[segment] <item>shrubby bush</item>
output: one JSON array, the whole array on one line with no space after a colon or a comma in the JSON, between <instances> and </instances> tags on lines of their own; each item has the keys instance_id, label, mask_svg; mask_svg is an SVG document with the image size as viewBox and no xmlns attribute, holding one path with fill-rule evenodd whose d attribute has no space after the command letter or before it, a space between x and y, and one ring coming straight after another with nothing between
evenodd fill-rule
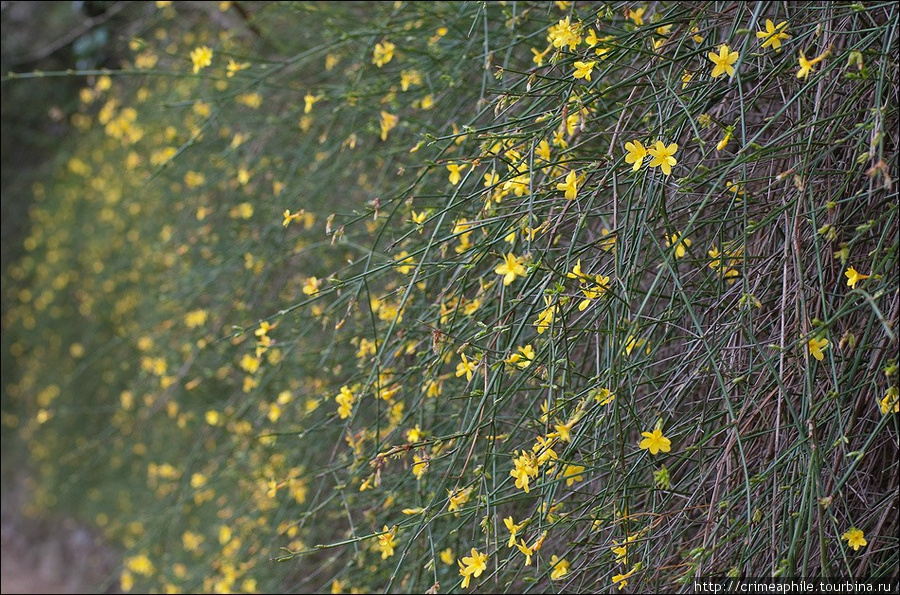
<instances>
[{"instance_id":1,"label":"shrubby bush","mask_svg":"<svg viewBox=\"0 0 900 595\"><path fill-rule=\"evenodd\" d=\"M37 471L35 509L62 506L92 520L126 550L120 581L124 589L187 591L522 591L675 590L703 576L896 576L897 510L897 7L891 3L298 3L197 5L159 2L140 9L121 70L87 72L79 110L68 119L79 135L64 172L36 187L26 256L6 273L15 284L3 330L21 370L3 421L26 441Z\"/></svg>"}]
</instances>

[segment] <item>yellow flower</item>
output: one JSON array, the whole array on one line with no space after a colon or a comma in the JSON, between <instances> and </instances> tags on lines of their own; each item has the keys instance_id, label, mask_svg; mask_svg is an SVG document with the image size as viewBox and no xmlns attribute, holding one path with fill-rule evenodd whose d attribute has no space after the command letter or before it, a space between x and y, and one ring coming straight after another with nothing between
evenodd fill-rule
<instances>
[{"instance_id":1,"label":"yellow flower","mask_svg":"<svg viewBox=\"0 0 900 595\"><path fill-rule=\"evenodd\" d=\"M555 47L560 49L568 45L569 51L575 51L577 47L581 42L581 24L571 24L569 16L548 28L548 41Z\"/></svg>"},{"instance_id":2,"label":"yellow flower","mask_svg":"<svg viewBox=\"0 0 900 595\"><path fill-rule=\"evenodd\" d=\"M677 143L672 143L667 147L661 141L657 140L654 146L647 149L647 153L653 158L649 164L650 168L658 166L662 169L663 173L667 176L671 174L671 167L676 165L677 161L674 157L675 152L679 149Z\"/></svg>"},{"instance_id":3,"label":"yellow flower","mask_svg":"<svg viewBox=\"0 0 900 595\"><path fill-rule=\"evenodd\" d=\"M714 79L726 73L730 76L733 76L735 72L733 65L739 58L739 53L730 51L727 45L723 44L719 49L718 55L714 52L709 52L708 57L715 65L711 74Z\"/></svg>"},{"instance_id":4,"label":"yellow flower","mask_svg":"<svg viewBox=\"0 0 900 595\"><path fill-rule=\"evenodd\" d=\"M381 43L376 43L373 55L373 63L380 68L392 60L395 48L394 44L388 41Z\"/></svg>"},{"instance_id":5,"label":"yellow flower","mask_svg":"<svg viewBox=\"0 0 900 595\"><path fill-rule=\"evenodd\" d=\"M620 544L616 541L613 542L614 545L610 549L615 556L616 556L615 561L617 563L626 563L627 559L627 546L628 542Z\"/></svg>"},{"instance_id":6,"label":"yellow flower","mask_svg":"<svg viewBox=\"0 0 900 595\"><path fill-rule=\"evenodd\" d=\"M535 154L542 159L546 161L550 161L551 156L549 144L546 139L542 139L535 151Z\"/></svg>"},{"instance_id":7,"label":"yellow flower","mask_svg":"<svg viewBox=\"0 0 900 595\"><path fill-rule=\"evenodd\" d=\"M503 283L506 287L514 281L517 276L525 276L526 270L523 264L523 260L510 252L504 258L504 262L499 265L495 268L495 273L504 276Z\"/></svg>"},{"instance_id":8,"label":"yellow flower","mask_svg":"<svg viewBox=\"0 0 900 595\"><path fill-rule=\"evenodd\" d=\"M724 149L727 145L732 135L732 131L729 129L722 138L716 146L716 151L720 151Z\"/></svg>"},{"instance_id":9,"label":"yellow flower","mask_svg":"<svg viewBox=\"0 0 900 595\"><path fill-rule=\"evenodd\" d=\"M867 544L863 531L851 526L851 528L843 534L841 538L848 541L848 546L853 548L855 552L861 547L865 547Z\"/></svg>"},{"instance_id":10,"label":"yellow flower","mask_svg":"<svg viewBox=\"0 0 900 595\"><path fill-rule=\"evenodd\" d=\"M460 182L461 178L460 171L466 167L466 164L448 164L446 167L449 172L449 182L454 186Z\"/></svg>"},{"instance_id":11,"label":"yellow flower","mask_svg":"<svg viewBox=\"0 0 900 595\"><path fill-rule=\"evenodd\" d=\"M460 353L462 362L457 365L456 373L456 377L466 376L467 381L471 381L478 362L476 361L469 361L464 353Z\"/></svg>"},{"instance_id":12,"label":"yellow flower","mask_svg":"<svg viewBox=\"0 0 900 595\"><path fill-rule=\"evenodd\" d=\"M585 297L580 303L578 307L579 311L583 311L590 306L592 300L596 299L604 295L608 288L609 277L597 274L592 281L588 276L585 280L586 285L582 286L581 290Z\"/></svg>"},{"instance_id":13,"label":"yellow flower","mask_svg":"<svg viewBox=\"0 0 900 595\"><path fill-rule=\"evenodd\" d=\"M351 414L355 397L351 390L346 385L341 387L340 392L335 398L335 400L338 404L338 414L341 419L347 419Z\"/></svg>"},{"instance_id":14,"label":"yellow flower","mask_svg":"<svg viewBox=\"0 0 900 595\"><path fill-rule=\"evenodd\" d=\"M401 72L401 90L405 92L408 90L411 85L417 85L421 84L422 80L421 75L418 71L413 70L409 71L405 70Z\"/></svg>"},{"instance_id":15,"label":"yellow flower","mask_svg":"<svg viewBox=\"0 0 900 595\"><path fill-rule=\"evenodd\" d=\"M583 481L583 477L581 474L586 469L582 466L578 465L567 465L564 470L563 477L566 481L566 486L571 486L576 482Z\"/></svg>"},{"instance_id":16,"label":"yellow flower","mask_svg":"<svg viewBox=\"0 0 900 595\"><path fill-rule=\"evenodd\" d=\"M382 110L380 123L381 135L380 137L382 141L386 141L389 131L396 127L399 121L399 117Z\"/></svg>"},{"instance_id":17,"label":"yellow flower","mask_svg":"<svg viewBox=\"0 0 900 595\"><path fill-rule=\"evenodd\" d=\"M569 171L565 179L565 183L557 183L557 190L564 191L566 199L571 200L575 199L577 195L577 174L573 171Z\"/></svg>"},{"instance_id":18,"label":"yellow flower","mask_svg":"<svg viewBox=\"0 0 900 595\"><path fill-rule=\"evenodd\" d=\"M451 512L457 511L469 500L471 493L471 488L468 488L454 492L448 491L448 498L449 502L448 511Z\"/></svg>"},{"instance_id":19,"label":"yellow flower","mask_svg":"<svg viewBox=\"0 0 900 595\"><path fill-rule=\"evenodd\" d=\"M829 346L829 340L823 337L821 338L813 338L809 340L808 345L809 352L819 361L824 360L824 355L823 350Z\"/></svg>"},{"instance_id":20,"label":"yellow flower","mask_svg":"<svg viewBox=\"0 0 900 595\"><path fill-rule=\"evenodd\" d=\"M516 366L520 369L525 369L532 363L535 357L535 353L531 344L529 344L523 347L518 347L518 352L513 354L505 360L505 362Z\"/></svg>"},{"instance_id":21,"label":"yellow flower","mask_svg":"<svg viewBox=\"0 0 900 595\"><path fill-rule=\"evenodd\" d=\"M301 290L303 294L308 295L313 295L318 292L319 288L321 285L321 280L320 280L313 276L308 278L305 282Z\"/></svg>"},{"instance_id":22,"label":"yellow flower","mask_svg":"<svg viewBox=\"0 0 900 595\"><path fill-rule=\"evenodd\" d=\"M322 95L316 96L312 95L311 93L307 93L304 97L304 103L305 101L304 109L304 113L307 114L311 112L314 104L321 99L322 99Z\"/></svg>"},{"instance_id":23,"label":"yellow flower","mask_svg":"<svg viewBox=\"0 0 900 595\"><path fill-rule=\"evenodd\" d=\"M377 548L381 553L381 559L386 559L394 554L395 541L394 539L396 531L396 527L389 530L385 524L383 528L384 533L378 536L378 541Z\"/></svg>"},{"instance_id":24,"label":"yellow flower","mask_svg":"<svg viewBox=\"0 0 900 595\"><path fill-rule=\"evenodd\" d=\"M646 9L642 7L634 10L630 10L626 16L626 17L632 19L635 25L640 26L644 25L643 18L643 14L645 13Z\"/></svg>"},{"instance_id":25,"label":"yellow flower","mask_svg":"<svg viewBox=\"0 0 900 595\"><path fill-rule=\"evenodd\" d=\"M423 225L428 215L428 211L422 211L420 214L415 211L411 211L411 219L414 224L419 225Z\"/></svg>"},{"instance_id":26,"label":"yellow flower","mask_svg":"<svg viewBox=\"0 0 900 595\"><path fill-rule=\"evenodd\" d=\"M423 456L417 454L413 456L413 463L411 470L416 479L420 480L428 470L430 465L430 460L427 455Z\"/></svg>"},{"instance_id":27,"label":"yellow flower","mask_svg":"<svg viewBox=\"0 0 900 595\"><path fill-rule=\"evenodd\" d=\"M693 35L692 38L695 43L701 43L705 40L704 39L700 34L699 36L699 27L695 26L691 28L690 33L694 34Z\"/></svg>"},{"instance_id":28,"label":"yellow flower","mask_svg":"<svg viewBox=\"0 0 900 595\"><path fill-rule=\"evenodd\" d=\"M523 451L521 455L513 459L514 467L510 472L510 476L516 479L515 484L516 488L521 489L527 493L530 491L529 483L531 478L537 476L539 471L537 461L534 455L531 453Z\"/></svg>"},{"instance_id":29,"label":"yellow flower","mask_svg":"<svg viewBox=\"0 0 900 595\"><path fill-rule=\"evenodd\" d=\"M550 564L553 569L551 573L551 579L554 580L560 579L569 573L570 564L564 559L559 559L556 555L552 555Z\"/></svg>"},{"instance_id":30,"label":"yellow flower","mask_svg":"<svg viewBox=\"0 0 900 595\"><path fill-rule=\"evenodd\" d=\"M596 62L594 61L587 62L575 61L574 64L575 70L573 75L575 79L584 79L587 81L591 81L591 74Z\"/></svg>"},{"instance_id":31,"label":"yellow flower","mask_svg":"<svg viewBox=\"0 0 900 595\"><path fill-rule=\"evenodd\" d=\"M206 323L208 316L207 310L199 309L189 312L185 317L185 323L188 328L194 328L202 326Z\"/></svg>"},{"instance_id":32,"label":"yellow flower","mask_svg":"<svg viewBox=\"0 0 900 595\"><path fill-rule=\"evenodd\" d=\"M201 545L204 540L204 536L191 531L187 531L183 533L182 538L183 546L186 551L196 551Z\"/></svg>"},{"instance_id":33,"label":"yellow flower","mask_svg":"<svg viewBox=\"0 0 900 595\"><path fill-rule=\"evenodd\" d=\"M406 437L407 442L413 443L418 442L423 439L423 433L418 423L414 428L407 430Z\"/></svg>"},{"instance_id":34,"label":"yellow flower","mask_svg":"<svg viewBox=\"0 0 900 595\"><path fill-rule=\"evenodd\" d=\"M624 146L627 152L628 152L625 158L626 163L633 164L633 171L638 171L642 164L643 160L648 154L645 148L639 140L635 140L632 142L626 142Z\"/></svg>"},{"instance_id":35,"label":"yellow flower","mask_svg":"<svg viewBox=\"0 0 900 595\"><path fill-rule=\"evenodd\" d=\"M799 50L799 57L798 59L800 68L797 73L797 78L801 78L806 79L812 70L813 63L806 59L805 55L803 50Z\"/></svg>"},{"instance_id":36,"label":"yellow flower","mask_svg":"<svg viewBox=\"0 0 900 595\"><path fill-rule=\"evenodd\" d=\"M516 543L516 538L517 532L523 528L524 523L520 524L516 524L512 516L503 519L504 523L510 533L510 537L508 543L508 547L512 548Z\"/></svg>"},{"instance_id":37,"label":"yellow flower","mask_svg":"<svg viewBox=\"0 0 900 595\"><path fill-rule=\"evenodd\" d=\"M291 213L290 209L285 209L283 213L283 226L286 227L293 221L295 221L302 217L303 212Z\"/></svg>"},{"instance_id":38,"label":"yellow flower","mask_svg":"<svg viewBox=\"0 0 900 595\"><path fill-rule=\"evenodd\" d=\"M552 141L554 145L564 149L568 147L568 143L565 137L565 127L561 126L558 130L554 131L553 136L553 141Z\"/></svg>"},{"instance_id":39,"label":"yellow flower","mask_svg":"<svg viewBox=\"0 0 900 595\"><path fill-rule=\"evenodd\" d=\"M580 258L573 267L572 271L567 273L566 276L568 278L577 279L582 280L580 279L590 278L581 271L581 263Z\"/></svg>"},{"instance_id":40,"label":"yellow flower","mask_svg":"<svg viewBox=\"0 0 900 595\"><path fill-rule=\"evenodd\" d=\"M813 66L825 58L830 52L830 48L812 60L808 60L805 56L803 50L799 50L799 57L798 59L800 67L796 75L799 78L806 79L813 70Z\"/></svg>"},{"instance_id":41,"label":"yellow flower","mask_svg":"<svg viewBox=\"0 0 900 595\"><path fill-rule=\"evenodd\" d=\"M407 251L403 250L393 259L397 262L396 269L402 274L407 274L415 268L416 264L413 257L408 255Z\"/></svg>"},{"instance_id":42,"label":"yellow flower","mask_svg":"<svg viewBox=\"0 0 900 595\"><path fill-rule=\"evenodd\" d=\"M612 578L613 582L618 585L619 590L623 589L627 584L627 579L635 573L640 567L640 563L638 563L628 572L623 574L614 575Z\"/></svg>"},{"instance_id":43,"label":"yellow flower","mask_svg":"<svg viewBox=\"0 0 900 595\"><path fill-rule=\"evenodd\" d=\"M263 98L259 93L254 92L252 93L246 93L239 95L235 98L235 101L252 109L258 109L261 105Z\"/></svg>"},{"instance_id":44,"label":"yellow flower","mask_svg":"<svg viewBox=\"0 0 900 595\"><path fill-rule=\"evenodd\" d=\"M542 436L538 436L532 447L532 450L535 456L535 460L538 466L545 464L549 461L558 459L558 455L552 448L558 436L555 432L547 435L546 437ZM545 412L546 403L542 403L541 411ZM545 414L542 418L546 418Z\"/></svg>"},{"instance_id":45,"label":"yellow flower","mask_svg":"<svg viewBox=\"0 0 900 595\"><path fill-rule=\"evenodd\" d=\"M543 62L545 57L547 53L553 46L548 46L543 52L539 52L536 48L531 48L531 52L534 54L532 60L534 64L539 67L543 66Z\"/></svg>"},{"instance_id":46,"label":"yellow flower","mask_svg":"<svg viewBox=\"0 0 900 595\"><path fill-rule=\"evenodd\" d=\"M258 369L260 365L260 361L256 358L249 354L244 354L244 355L240 363L240 367L247 372L251 374L255 373Z\"/></svg>"},{"instance_id":47,"label":"yellow flower","mask_svg":"<svg viewBox=\"0 0 900 595\"><path fill-rule=\"evenodd\" d=\"M865 279L870 278L870 275L864 275L856 271L854 267L850 266L845 273L847 280L847 285L850 287L855 289L855 285L861 280Z\"/></svg>"},{"instance_id":48,"label":"yellow flower","mask_svg":"<svg viewBox=\"0 0 900 595\"><path fill-rule=\"evenodd\" d=\"M128 570L135 574L139 574L145 576L151 576L155 570L154 565L146 555L141 554L137 556L132 557L125 560L125 565Z\"/></svg>"},{"instance_id":49,"label":"yellow flower","mask_svg":"<svg viewBox=\"0 0 900 595\"><path fill-rule=\"evenodd\" d=\"M785 32L787 28L787 21L782 21L776 27L770 19L765 20L766 31L757 31L756 37L764 40L762 44L762 48L771 47L777 51L780 51L780 47L783 39L785 40L791 37Z\"/></svg>"},{"instance_id":50,"label":"yellow flower","mask_svg":"<svg viewBox=\"0 0 900 595\"><path fill-rule=\"evenodd\" d=\"M526 556L526 560L525 565L530 567L531 563L531 559L534 552L533 552L532 548L528 547L524 539L514 545L519 549L519 551Z\"/></svg>"},{"instance_id":51,"label":"yellow flower","mask_svg":"<svg viewBox=\"0 0 900 595\"><path fill-rule=\"evenodd\" d=\"M454 226L452 233L455 234L459 234L459 245L454 248L457 253L462 253L469 249L472 245L471 240L472 231L468 231L473 225L463 217Z\"/></svg>"},{"instance_id":52,"label":"yellow flower","mask_svg":"<svg viewBox=\"0 0 900 595\"><path fill-rule=\"evenodd\" d=\"M603 387L599 387L593 394L594 399L602 406L607 405L611 403L615 400L615 394L607 388Z\"/></svg>"},{"instance_id":53,"label":"yellow flower","mask_svg":"<svg viewBox=\"0 0 900 595\"><path fill-rule=\"evenodd\" d=\"M538 334L543 334L551 325L554 319L557 309L557 305L552 303L552 297L544 295L545 309L540 312L537 319L533 324L537 329Z\"/></svg>"},{"instance_id":54,"label":"yellow flower","mask_svg":"<svg viewBox=\"0 0 900 595\"><path fill-rule=\"evenodd\" d=\"M658 427L651 432L642 432L641 434L644 438L639 444L639 448L649 450L652 456L662 452L670 452L671 448L671 442L668 438L664 436L660 428Z\"/></svg>"},{"instance_id":55,"label":"yellow flower","mask_svg":"<svg viewBox=\"0 0 900 595\"><path fill-rule=\"evenodd\" d=\"M882 414L887 415L893 410L894 413L900 413L900 390L897 386L893 386L886 391L883 399L879 403L880 409Z\"/></svg>"},{"instance_id":56,"label":"yellow flower","mask_svg":"<svg viewBox=\"0 0 900 595\"><path fill-rule=\"evenodd\" d=\"M434 108L434 98L432 94L427 94L419 100L413 103L413 108L419 108L424 110L428 110Z\"/></svg>"},{"instance_id":57,"label":"yellow flower","mask_svg":"<svg viewBox=\"0 0 900 595\"><path fill-rule=\"evenodd\" d=\"M488 557L486 553L480 553L475 548L471 548L471 556L467 556L458 561L460 569L460 573L463 577L462 588L468 588L470 581L472 577L478 578L487 567L487 561Z\"/></svg>"},{"instance_id":58,"label":"yellow flower","mask_svg":"<svg viewBox=\"0 0 900 595\"><path fill-rule=\"evenodd\" d=\"M192 61L194 74L198 73L203 68L210 66L212 61L213 53L212 49L207 46L202 46L196 48L190 52L190 57Z\"/></svg>"},{"instance_id":59,"label":"yellow flower","mask_svg":"<svg viewBox=\"0 0 900 595\"><path fill-rule=\"evenodd\" d=\"M687 248L691 246L692 242L689 238L681 239L680 232L676 232L671 237L666 239L666 246L668 247L675 246L675 257L678 258L685 256Z\"/></svg>"},{"instance_id":60,"label":"yellow flower","mask_svg":"<svg viewBox=\"0 0 900 595\"><path fill-rule=\"evenodd\" d=\"M561 441L566 442L571 442L571 430L574 425L579 419L577 415L564 424L558 424L554 425L555 435L558 436Z\"/></svg>"}]
</instances>

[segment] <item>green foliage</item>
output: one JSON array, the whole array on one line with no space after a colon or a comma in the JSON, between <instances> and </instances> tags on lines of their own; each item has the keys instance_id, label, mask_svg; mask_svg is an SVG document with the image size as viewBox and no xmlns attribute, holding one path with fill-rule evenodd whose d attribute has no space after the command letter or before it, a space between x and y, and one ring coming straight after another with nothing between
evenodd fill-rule
<instances>
[{"instance_id":1,"label":"green foliage","mask_svg":"<svg viewBox=\"0 0 900 595\"><path fill-rule=\"evenodd\" d=\"M462 585L491 592L669 590L709 574L890 576L897 567L897 298L897 7L893 4L652 3L399 3L223 4L215 18L176 3L144 16L121 71L92 72L70 123L82 133L64 172L37 187L25 257L8 270L15 302L3 325L21 373L2 421L27 443L39 473L34 508L64 505L93 520L128 550L121 578L124 588L194 591L274 590L455 591ZM768 44L766 18L784 36Z\"/></svg>"}]
</instances>

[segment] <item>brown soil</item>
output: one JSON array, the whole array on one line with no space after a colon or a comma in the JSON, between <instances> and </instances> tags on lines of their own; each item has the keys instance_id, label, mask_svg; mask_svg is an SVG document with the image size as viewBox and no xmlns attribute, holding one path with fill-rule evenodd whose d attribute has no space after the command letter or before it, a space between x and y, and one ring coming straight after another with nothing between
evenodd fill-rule
<instances>
[{"instance_id":1,"label":"brown soil","mask_svg":"<svg viewBox=\"0 0 900 595\"><path fill-rule=\"evenodd\" d=\"M111 549L102 543L98 535L88 528L69 519L49 518L31 518L23 514L21 504L25 497L25 487L18 485L9 489L3 485L2 508L2 559L0 563L0 593L82 593L113 592L117 590L118 583L116 575L117 561Z\"/></svg>"}]
</instances>

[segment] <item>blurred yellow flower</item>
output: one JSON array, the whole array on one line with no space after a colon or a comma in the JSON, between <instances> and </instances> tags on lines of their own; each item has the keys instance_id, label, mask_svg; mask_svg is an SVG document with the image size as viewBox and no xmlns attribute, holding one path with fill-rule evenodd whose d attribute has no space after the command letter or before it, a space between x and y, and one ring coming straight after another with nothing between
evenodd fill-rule
<instances>
[{"instance_id":1,"label":"blurred yellow flower","mask_svg":"<svg viewBox=\"0 0 900 595\"><path fill-rule=\"evenodd\" d=\"M342 386L339 394L334 398L338 405L338 409L337 411L340 419L346 419L351 415L355 397L352 391L346 386Z\"/></svg>"},{"instance_id":2,"label":"blurred yellow flower","mask_svg":"<svg viewBox=\"0 0 900 595\"><path fill-rule=\"evenodd\" d=\"M395 44L385 40L383 43L376 43L373 54L373 59L372 61L379 69L392 60L395 48Z\"/></svg>"},{"instance_id":3,"label":"blurred yellow flower","mask_svg":"<svg viewBox=\"0 0 900 595\"><path fill-rule=\"evenodd\" d=\"M399 121L399 117L382 110L381 113L380 125L381 133L380 137L382 141L386 141L389 131L396 127Z\"/></svg>"},{"instance_id":4,"label":"blurred yellow flower","mask_svg":"<svg viewBox=\"0 0 900 595\"><path fill-rule=\"evenodd\" d=\"M550 565L552 567L551 576L551 580L557 580L563 577L569 573L570 563L564 559L559 559L558 556L554 554L551 558Z\"/></svg>"},{"instance_id":5,"label":"blurred yellow flower","mask_svg":"<svg viewBox=\"0 0 900 595\"><path fill-rule=\"evenodd\" d=\"M229 59L229 62L226 67L226 76L229 78L233 77L236 73L242 70L249 68L250 64L247 62L239 63L233 60L234 59Z\"/></svg>"}]
</instances>

